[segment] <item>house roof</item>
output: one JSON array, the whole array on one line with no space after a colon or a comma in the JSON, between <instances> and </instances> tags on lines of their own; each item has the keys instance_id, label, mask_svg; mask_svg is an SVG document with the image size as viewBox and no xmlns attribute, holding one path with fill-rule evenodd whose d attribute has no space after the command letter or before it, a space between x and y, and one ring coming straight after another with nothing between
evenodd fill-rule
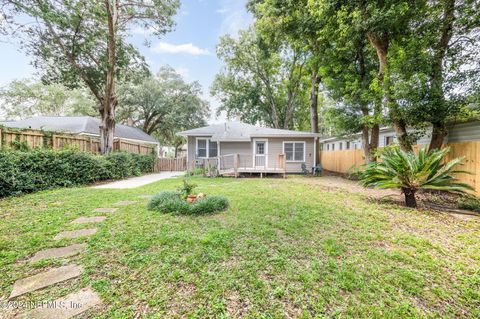
<instances>
[{"instance_id":1,"label":"house roof","mask_svg":"<svg viewBox=\"0 0 480 319\"><path fill-rule=\"evenodd\" d=\"M0 122L0 124L7 127L28 129L45 130L69 133L74 134L89 134L99 136L99 128L101 121L97 118L86 116L74 116L70 117L58 116L41 116L15 121L8 121ZM137 128L120 124L116 124L115 129L114 136L118 138L128 139L141 141L149 143L159 143L156 139Z\"/></svg>"},{"instance_id":2,"label":"house roof","mask_svg":"<svg viewBox=\"0 0 480 319\"><path fill-rule=\"evenodd\" d=\"M212 141L249 141L255 137L296 137L300 138L311 137L318 137L319 134L308 132L295 131L291 130L277 129L261 127L237 121L233 121L231 122L226 122L221 124L217 124L185 131L177 134L184 136L207 136L211 137Z\"/></svg>"}]
</instances>

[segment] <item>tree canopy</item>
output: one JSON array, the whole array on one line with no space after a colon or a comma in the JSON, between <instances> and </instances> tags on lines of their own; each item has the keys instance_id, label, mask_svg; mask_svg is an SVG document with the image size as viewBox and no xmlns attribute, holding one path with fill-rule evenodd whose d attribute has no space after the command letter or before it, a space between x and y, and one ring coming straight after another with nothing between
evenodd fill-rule
<instances>
[{"instance_id":1,"label":"tree canopy","mask_svg":"<svg viewBox=\"0 0 480 319\"><path fill-rule=\"evenodd\" d=\"M303 69L306 61L306 57L303 51L283 41L272 41L264 37L252 28L241 32L238 39L228 36L222 37L217 48L217 54L225 63L224 69L217 75L211 89L211 93L218 98L222 103L218 111L226 111L230 117L237 113L241 114L242 120L251 123L261 122L276 128L293 128L297 119L296 114L303 102L302 85Z\"/></svg>"},{"instance_id":2,"label":"tree canopy","mask_svg":"<svg viewBox=\"0 0 480 319\"><path fill-rule=\"evenodd\" d=\"M163 66L155 76L149 76L139 79L133 83L129 82L119 86L119 109L117 115L119 121L132 124L140 128L147 133L154 136L167 145L173 146L176 150L185 143L184 139L176 135L178 132L206 125L206 121L209 113L209 105L202 97L202 89L198 82L187 83L174 69L168 66Z\"/></svg>"},{"instance_id":3,"label":"tree canopy","mask_svg":"<svg viewBox=\"0 0 480 319\"><path fill-rule=\"evenodd\" d=\"M131 27L135 25L146 28L152 28L157 36L170 31L174 23L173 17L179 5L179 0L107 0L103 1L85 0L0 0L6 22L1 25L2 33L19 38L22 49L34 57L34 66L41 71L44 81L50 83L58 82L75 88L81 80L97 100L99 112L102 118L101 135L101 147L103 152L110 152L113 148L113 133L115 125L115 112L118 102L115 85L117 80L128 78L133 70L145 69L145 63L135 47L125 40Z\"/></svg>"},{"instance_id":4,"label":"tree canopy","mask_svg":"<svg viewBox=\"0 0 480 319\"><path fill-rule=\"evenodd\" d=\"M97 113L95 100L88 91L83 88L74 89L70 89L61 84L57 83L46 85L40 82L26 81L16 80L0 90L0 98L2 101L3 116L8 120L16 120L34 116L53 116L94 115Z\"/></svg>"}]
</instances>

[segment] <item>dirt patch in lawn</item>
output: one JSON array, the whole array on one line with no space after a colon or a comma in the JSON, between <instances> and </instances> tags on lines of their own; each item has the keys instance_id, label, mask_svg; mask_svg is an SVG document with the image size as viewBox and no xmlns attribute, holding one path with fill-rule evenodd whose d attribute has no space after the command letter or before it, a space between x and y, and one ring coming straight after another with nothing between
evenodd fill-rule
<instances>
[{"instance_id":1,"label":"dirt patch in lawn","mask_svg":"<svg viewBox=\"0 0 480 319\"><path fill-rule=\"evenodd\" d=\"M330 192L346 191L346 192L365 195L372 200L380 203L404 206L404 197L400 190L366 188L360 185L358 181L350 180L339 176L327 175L320 178L312 178L308 179L310 184L321 186L323 190ZM417 194L417 201L420 209L437 211L449 214L463 220L479 219L479 214L474 212L457 208L457 202L460 195L452 194L444 192L425 192L419 191Z\"/></svg>"}]
</instances>

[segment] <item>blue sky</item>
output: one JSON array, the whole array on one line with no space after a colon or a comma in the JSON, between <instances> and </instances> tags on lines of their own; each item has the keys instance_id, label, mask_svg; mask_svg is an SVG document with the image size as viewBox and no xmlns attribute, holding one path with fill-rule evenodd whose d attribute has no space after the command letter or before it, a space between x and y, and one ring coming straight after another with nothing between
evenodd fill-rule
<instances>
[{"instance_id":1,"label":"blue sky","mask_svg":"<svg viewBox=\"0 0 480 319\"><path fill-rule=\"evenodd\" d=\"M252 22L252 18L245 8L246 0L182 0L182 5L176 17L177 24L174 31L165 35L161 38L151 37L146 29L136 28L132 30L131 40L146 58L153 72L157 71L161 65L168 64L174 68L188 81L199 81L204 88L204 97L210 101L213 114L219 103L209 96L209 88L215 75L222 65L215 55L215 48L221 35L228 34L235 35L240 29L244 29ZM0 53L0 86L4 85L15 79L31 78L35 76L35 70L30 64L30 59L16 49L14 45L2 43ZM151 44L148 48L144 44L147 39ZM212 117L210 122L215 122L219 120Z\"/></svg>"}]
</instances>

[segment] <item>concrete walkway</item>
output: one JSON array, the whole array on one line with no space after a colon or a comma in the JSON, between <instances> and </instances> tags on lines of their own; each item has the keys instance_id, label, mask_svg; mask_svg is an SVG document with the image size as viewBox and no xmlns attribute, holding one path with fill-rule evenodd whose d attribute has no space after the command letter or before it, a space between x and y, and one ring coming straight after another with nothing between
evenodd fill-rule
<instances>
[{"instance_id":1,"label":"concrete walkway","mask_svg":"<svg viewBox=\"0 0 480 319\"><path fill-rule=\"evenodd\" d=\"M134 188L142 186L161 180L179 176L183 176L184 172L162 172L160 173L147 175L128 179L114 182L106 184L95 186L92 188L103 189L127 189Z\"/></svg>"}]
</instances>

